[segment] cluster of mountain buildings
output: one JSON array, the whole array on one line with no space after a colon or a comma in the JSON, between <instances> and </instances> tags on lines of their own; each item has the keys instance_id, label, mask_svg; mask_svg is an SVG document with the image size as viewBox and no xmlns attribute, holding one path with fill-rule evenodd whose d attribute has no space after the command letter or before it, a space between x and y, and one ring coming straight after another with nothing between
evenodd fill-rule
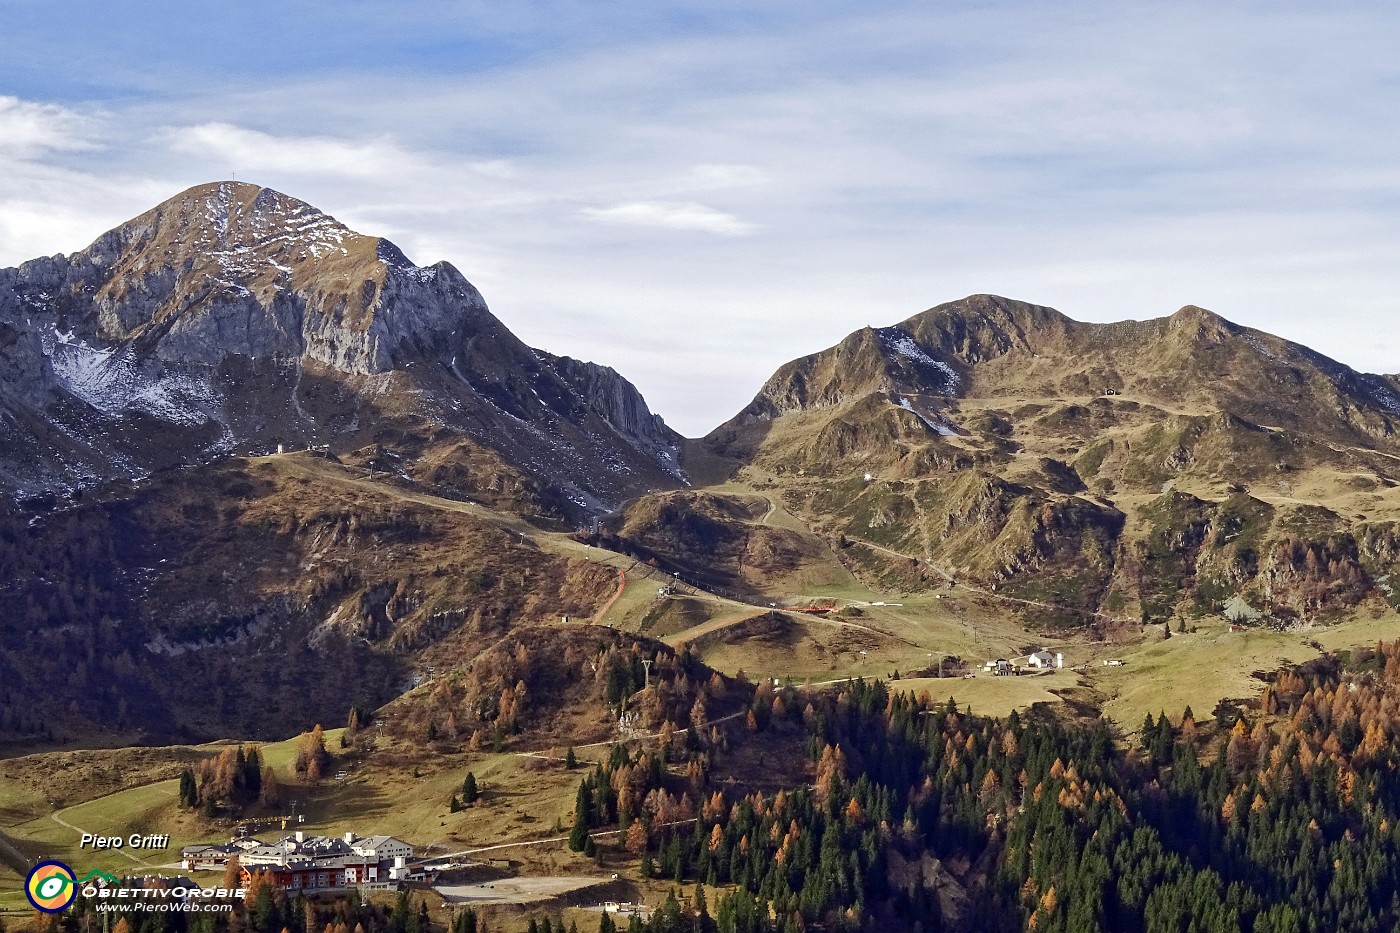
<instances>
[{"instance_id":1,"label":"cluster of mountain buildings","mask_svg":"<svg viewBox=\"0 0 1400 933\"><path fill-rule=\"evenodd\" d=\"M187 870L212 870L224 868L235 856L240 867L240 885L247 888L255 874L264 874L285 890L309 892L329 891L370 884L392 884L416 878L412 846L391 836L377 835L361 837L350 831L342 837L311 836L300 831L271 843L248 837L238 838L224 844L186 846L181 852L181 867Z\"/></svg>"},{"instance_id":2,"label":"cluster of mountain buildings","mask_svg":"<svg viewBox=\"0 0 1400 933\"><path fill-rule=\"evenodd\" d=\"M1047 648L1013 659L999 658L987 661L983 666L984 670L994 676L1009 676L1018 674L1027 669L1042 671L1064 668L1064 657L1062 652L1052 652Z\"/></svg>"}]
</instances>

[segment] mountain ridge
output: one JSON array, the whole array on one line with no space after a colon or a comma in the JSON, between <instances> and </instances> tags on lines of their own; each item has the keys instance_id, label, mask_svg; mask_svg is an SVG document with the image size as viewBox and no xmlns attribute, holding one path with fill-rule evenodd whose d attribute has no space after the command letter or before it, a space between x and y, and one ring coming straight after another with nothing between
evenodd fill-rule
<instances>
[{"instance_id":1,"label":"mountain ridge","mask_svg":"<svg viewBox=\"0 0 1400 933\"><path fill-rule=\"evenodd\" d=\"M527 347L494 315L468 280L446 262L420 269L387 240L359 235L304 203L259 186L220 183L192 188L71 254L0 270L0 566L0 588L17 610L0 628L27 651L0 660L7 681L61 698L67 724L159 731L185 703L200 712L177 723L189 735L211 735L236 723L266 733L286 723L299 666L320 680L317 714L332 718L341 699L382 703L419 667L463 664L515 624L597 617L626 586L593 554L614 547L661 579L656 597L628 589L631 620L677 632L738 609L670 592L675 578L740 596L740 606L800 606L829 594L926 594L958 580L1039 631L1173 623L1225 611L1261 624L1302 625L1382 600L1400 606L1400 449L1400 379L1359 373L1306 348L1191 305L1165 318L1104 324L1078 322L1049 307L978 294L885 326L860 328L832 347L781 365L746 408L704 438L683 442L615 369ZM266 708L234 671L251 663L274 672ZM74 631L90 648L79 668L55 660ZM196 702L206 680L223 690L217 710ZM565 544L558 532L588 524L591 536ZM267 456L282 447L314 447L317 455ZM845 619L835 630L873 632Z\"/></svg>"},{"instance_id":2,"label":"mountain ridge","mask_svg":"<svg viewBox=\"0 0 1400 933\"><path fill-rule=\"evenodd\" d=\"M1051 308L988 295L976 295L927 310L893 325L858 329L832 346L781 365L742 411L696 443L733 496L751 490L782 504L868 586L925 593L955 578L1018 601L1010 608L1039 625L1102 628L1102 620L1155 622L1220 613L1228 601L1251 618L1285 626L1334 616L1370 600L1396 603L1397 536L1400 532L1400 399L1394 378L1357 372L1312 350L1190 304L1163 318L1102 324L1076 321ZM703 558L687 534L690 517L646 500L630 508L621 547L650 550L663 565L688 566ZM708 538L741 540L758 529L715 506Z\"/></svg>"},{"instance_id":3,"label":"mountain ridge","mask_svg":"<svg viewBox=\"0 0 1400 933\"><path fill-rule=\"evenodd\" d=\"M888 327L863 327L829 348L805 355L779 367L747 407L713 434L736 422L760 420L811 407L829 406L869 392L907 390L949 397L987 392L1005 378L995 371L997 362L1010 357L1034 370L1042 351L1073 351L1080 357L1069 379L1062 373L1052 389L1083 394L1091 390L1119 393L1136 384L1161 395L1192 386L1186 379L1164 380L1153 386L1133 377L1131 368L1105 356L1151 354L1162 368L1195 359L1203 348L1242 343L1263 358L1278 359L1291 366L1304 365L1342 382L1340 392L1358 395L1382 416L1366 429L1389 437L1400 417L1400 377L1361 373L1306 347L1253 328L1238 325L1209 310L1188 304L1168 317L1101 323L1077 321L1052 308L983 294L936 306Z\"/></svg>"},{"instance_id":4,"label":"mountain ridge","mask_svg":"<svg viewBox=\"0 0 1400 933\"><path fill-rule=\"evenodd\" d=\"M559 517L603 509L640 489L683 483L677 459L680 439L615 370L530 349L491 314L480 294L450 263L416 267L391 241L356 233L303 201L247 183L222 182L193 187L100 237L79 253L33 260L0 275L0 430L34 457L0 456L0 482L20 490L64 489L229 453L318 444L344 451L382 445L392 435L419 439L407 453L417 459L445 431L468 444L493 450L517 475L542 487L541 511ZM166 435L159 446L144 441L157 426ZM478 484L458 489L459 494L483 493Z\"/></svg>"}]
</instances>

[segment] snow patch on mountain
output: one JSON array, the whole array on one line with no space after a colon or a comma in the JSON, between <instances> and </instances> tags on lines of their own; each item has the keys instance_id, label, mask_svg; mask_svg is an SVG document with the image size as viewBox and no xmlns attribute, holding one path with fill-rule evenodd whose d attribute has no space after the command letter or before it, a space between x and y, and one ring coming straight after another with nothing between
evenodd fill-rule
<instances>
[{"instance_id":1,"label":"snow patch on mountain","mask_svg":"<svg viewBox=\"0 0 1400 933\"><path fill-rule=\"evenodd\" d=\"M947 422L932 419L916 409L908 399L902 396L895 396L894 401L897 406L913 413L918 417L929 427L942 436L959 436L959 432Z\"/></svg>"},{"instance_id":2,"label":"snow patch on mountain","mask_svg":"<svg viewBox=\"0 0 1400 933\"><path fill-rule=\"evenodd\" d=\"M895 327L881 329L876 332L889 350L919 365L937 370L945 379L944 390L950 393L959 385L960 379L956 371L948 364L931 356L910 335Z\"/></svg>"},{"instance_id":3,"label":"snow patch on mountain","mask_svg":"<svg viewBox=\"0 0 1400 933\"><path fill-rule=\"evenodd\" d=\"M116 350L93 347L54 327L41 338L41 344L61 385L70 393L94 408L110 416L119 417L131 411L140 411L174 424L195 426L218 420L222 399L208 381L192 374L168 369L152 376L138 364L130 347Z\"/></svg>"},{"instance_id":4,"label":"snow patch on mountain","mask_svg":"<svg viewBox=\"0 0 1400 933\"><path fill-rule=\"evenodd\" d=\"M672 446L656 451L656 457L658 461L665 470L688 487L692 485L691 481L679 463L680 446Z\"/></svg>"},{"instance_id":5,"label":"snow patch on mountain","mask_svg":"<svg viewBox=\"0 0 1400 933\"><path fill-rule=\"evenodd\" d=\"M1244 338L1246 343L1266 358L1271 360L1278 359L1275 355L1265 344L1259 337L1253 334L1245 333Z\"/></svg>"},{"instance_id":6,"label":"snow patch on mountain","mask_svg":"<svg viewBox=\"0 0 1400 933\"><path fill-rule=\"evenodd\" d=\"M1400 397L1386 386L1380 379L1373 377L1367 377L1363 379L1373 399L1384 408L1393 413L1400 413Z\"/></svg>"}]
</instances>

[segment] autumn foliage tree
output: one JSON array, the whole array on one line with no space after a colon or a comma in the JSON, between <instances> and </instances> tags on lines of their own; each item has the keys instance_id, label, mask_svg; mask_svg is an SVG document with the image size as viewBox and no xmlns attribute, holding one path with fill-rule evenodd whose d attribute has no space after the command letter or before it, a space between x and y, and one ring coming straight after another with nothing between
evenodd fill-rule
<instances>
[{"instance_id":1,"label":"autumn foliage tree","mask_svg":"<svg viewBox=\"0 0 1400 933\"><path fill-rule=\"evenodd\" d=\"M326 749L322 726L318 723L311 732L303 734L298 740L294 765L294 771L308 783L315 784L321 780L331 759Z\"/></svg>"},{"instance_id":2,"label":"autumn foliage tree","mask_svg":"<svg viewBox=\"0 0 1400 933\"><path fill-rule=\"evenodd\" d=\"M191 797L189 783L182 779L182 799L188 799L187 805L220 803L227 806L240 807L253 803L260 798L264 771L259 747L250 745L225 748L217 756L202 761L192 775L195 792Z\"/></svg>"},{"instance_id":3,"label":"autumn foliage tree","mask_svg":"<svg viewBox=\"0 0 1400 933\"><path fill-rule=\"evenodd\" d=\"M260 800L263 806L272 809L281 805L281 794L280 785L271 766L265 767L262 774Z\"/></svg>"}]
</instances>

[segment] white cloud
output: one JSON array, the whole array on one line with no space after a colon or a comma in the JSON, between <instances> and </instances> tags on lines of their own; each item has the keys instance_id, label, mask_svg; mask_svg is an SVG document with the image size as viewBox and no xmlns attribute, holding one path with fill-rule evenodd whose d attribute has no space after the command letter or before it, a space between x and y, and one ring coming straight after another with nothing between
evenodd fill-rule
<instances>
[{"instance_id":1,"label":"white cloud","mask_svg":"<svg viewBox=\"0 0 1400 933\"><path fill-rule=\"evenodd\" d=\"M89 135L94 131L89 120L76 112L63 107L22 100L16 97L0 95L0 157L27 159L36 157L47 151L72 151L94 148Z\"/></svg>"},{"instance_id":2,"label":"white cloud","mask_svg":"<svg viewBox=\"0 0 1400 933\"><path fill-rule=\"evenodd\" d=\"M70 249L93 240L96 234L92 215L72 205L6 198L0 201L0 250L15 252L27 249L34 250L36 255L58 251L40 244L67 243Z\"/></svg>"},{"instance_id":3,"label":"white cloud","mask_svg":"<svg viewBox=\"0 0 1400 933\"><path fill-rule=\"evenodd\" d=\"M209 122L169 131L166 144L175 152L206 158L216 156L224 160L230 171L267 172L319 176L333 175L361 179L377 179L418 171L423 168L420 158L386 138L352 142L329 137L307 136L279 136L222 122Z\"/></svg>"},{"instance_id":4,"label":"white cloud","mask_svg":"<svg viewBox=\"0 0 1400 933\"><path fill-rule=\"evenodd\" d=\"M698 231L728 236L740 236L752 233L758 227L733 215L701 204L651 201L626 203L604 208L584 208L581 213L595 220L611 223L647 227L659 227L684 231Z\"/></svg>"}]
</instances>

